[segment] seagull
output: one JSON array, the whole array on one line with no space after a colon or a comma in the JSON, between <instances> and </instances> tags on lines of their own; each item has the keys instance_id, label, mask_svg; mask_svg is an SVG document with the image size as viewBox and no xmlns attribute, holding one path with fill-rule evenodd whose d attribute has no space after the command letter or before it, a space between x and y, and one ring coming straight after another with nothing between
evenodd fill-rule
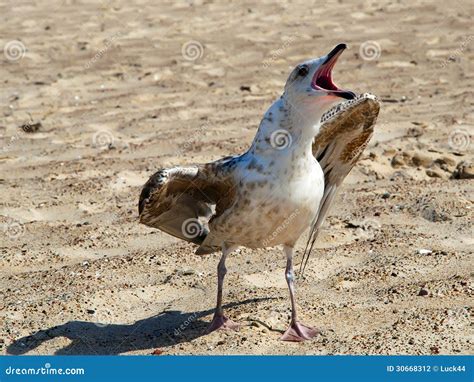
<instances>
[{"instance_id":1,"label":"seagull","mask_svg":"<svg viewBox=\"0 0 474 382\"><path fill-rule=\"evenodd\" d=\"M370 140L379 110L379 103L376 97L366 93L357 95L352 91L341 89L333 83L332 70L347 44L339 44L325 56L306 61L296 66L289 76L282 95L265 113L252 143L243 155L231 156L209 163L161 169L152 176L143 187L139 201L139 218L141 223L197 245L196 254L203 255L220 251L222 255L217 267L217 303L212 321L207 329L208 333L218 329L239 329L239 324L225 316L222 305L224 278L226 274L226 259L238 246L252 249L282 246L286 259L285 276L289 291L291 306L291 323L280 339L287 341L304 341L317 335L319 331L298 321L295 294L295 278L293 263L296 241L309 229L309 235L301 264L303 273L325 217L341 183L357 161Z\"/></svg>"}]
</instances>

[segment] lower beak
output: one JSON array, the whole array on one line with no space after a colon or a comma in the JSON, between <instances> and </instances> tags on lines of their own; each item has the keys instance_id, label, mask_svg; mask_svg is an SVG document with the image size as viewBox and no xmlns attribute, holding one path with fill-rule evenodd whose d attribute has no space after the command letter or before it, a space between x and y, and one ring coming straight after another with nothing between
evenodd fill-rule
<instances>
[{"instance_id":1,"label":"lower beak","mask_svg":"<svg viewBox=\"0 0 474 382\"><path fill-rule=\"evenodd\" d=\"M328 94L340 97L348 100L353 99L357 96L356 95L354 92L346 90L340 90L336 91L330 91Z\"/></svg>"}]
</instances>

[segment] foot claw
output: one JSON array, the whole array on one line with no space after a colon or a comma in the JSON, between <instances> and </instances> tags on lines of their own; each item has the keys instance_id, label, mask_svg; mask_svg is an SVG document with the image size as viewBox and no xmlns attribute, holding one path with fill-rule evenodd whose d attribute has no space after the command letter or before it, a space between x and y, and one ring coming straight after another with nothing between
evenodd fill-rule
<instances>
[{"instance_id":1,"label":"foot claw","mask_svg":"<svg viewBox=\"0 0 474 382\"><path fill-rule=\"evenodd\" d=\"M241 326L237 323L229 319L225 316L224 315L220 316L214 315L213 319L206 331L206 333L211 333L211 332L219 329L224 330L231 330L238 331L240 327Z\"/></svg>"},{"instance_id":2,"label":"foot claw","mask_svg":"<svg viewBox=\"0 0 474 382\"><path fill-rule=\"evenodd\" d=\"M300 342L306 340L310 339L314 337L321 332L313 328L307 326L296 321L290 324L290 326L280 339L284 341Z\"/></svg>"}]
</instances>

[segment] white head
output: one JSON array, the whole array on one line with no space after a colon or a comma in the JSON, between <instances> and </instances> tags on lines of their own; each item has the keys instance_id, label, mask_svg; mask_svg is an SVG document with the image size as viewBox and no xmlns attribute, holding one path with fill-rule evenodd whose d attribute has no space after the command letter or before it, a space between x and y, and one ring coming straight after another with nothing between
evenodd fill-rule
<instances>
[{"instance_id":1,"label":"white head","mask_svg":"<svg viewBox=\"0 0 474 382\"><path fill-rule=\"evenodd\" d=\"M280 150L291 150L300 149L311 151L311 146L314 138L319 132L321 124L321 117L336 105L357 98L354 92L337 88L332 79L332 70L336 62L347 45L339 44L327 55L301 63L292 71L286 83L282 97L272 105L263 118L251 148L253 152L257 151L266 153L274 151L275 146ZM281 145L274 137L283 137Z\"/></svg>"},{"instance_id":2,"label":"white head","mask_svg":"<svg viewBox=\"0 0 474 382\"><path fill-rule=\"evenodd\" d=\"M325 56L306 61L296 66L289 76L284 89L283 99L305 116L316 123L324 113L336 104L348 99L352 99L356 96L353 92L341 89L336 86L332 79L332 70L339 57L346 47L346 44L339 44L329 53Z\"/></svg>"}]
</instances>

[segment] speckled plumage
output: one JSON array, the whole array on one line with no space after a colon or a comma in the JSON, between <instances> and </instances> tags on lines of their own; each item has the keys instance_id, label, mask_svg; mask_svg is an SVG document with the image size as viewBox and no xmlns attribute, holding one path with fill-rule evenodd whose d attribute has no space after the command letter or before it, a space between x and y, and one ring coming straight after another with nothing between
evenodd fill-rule
<instances>
[{"instance_id":1,"label":"speckled plumage","mask_svg":"<svg viewBox=\"0 0 474 382\"><path fill-rule=\"evenodd\" d=\"M311 142L311 152L304 151L304 136L299 129L291 125L291 106L284 105L281 98L265 114L251 148L241 156L227 157L212 163L160 170L152 176L143 189L140 201L140 222L201 245L197 252L201 254L221 250L222 242L253 248L274 246L280 244L293 245L316 217L325 188L332 185L338 186L353 166L372 135L374 123L379 107L375 97L365 94L358 97L357 102L346 101L334 108L338 111L330 118L324 118L318 134ZM202 234L197 237L181 237L181 223L190 217L200 220L204 229ZM271 142L271 134L283 126L293 139L290 146L281 150L274 149ZM177 224L171 224L177 212L172 209L184 204L195 205ZM289 226L277 229L296 211ZM310 147L307 139L305 148ZM273 234L278 229L278 235Z\"/></svg>"},{"instance_id":2,"label":"speckled plumage","mask_svg":"<svg viewBox=\"0 0 474 382\"><path fill-rule=\"evenodd\" d=\"M196 252L202 254L221 249L222 243L253 248L266 247L280 244L293 245L314 219L323 193L324 183L323 172L311 152L312 136L302 134L301 126L291 126L291 112L287 113L287 107L280 98L268 111L262 121L260 127L252 145L247 152L240 156L207 164L158 171L148 182L142 194L140 220L145 224L159 228L172 234L167 228L171 222L158 218L165 213L169 213L177 204L192 203L197 207L188 215L183 215L183 221L194 217L202 222L206 236L201 235L191 240L200 246ZM291 137L292 144L281 150L273 148L271 134L284 125ZM279 234L275 236L273 232L297 209L298 213L291 224L279 230ZM215 213L211 214L212 204L216 206ZM274 116L271 121L267 118L270 113ZM180 236L179 232L174 232L175 236Z\"/></svg>"}]
</instances>

